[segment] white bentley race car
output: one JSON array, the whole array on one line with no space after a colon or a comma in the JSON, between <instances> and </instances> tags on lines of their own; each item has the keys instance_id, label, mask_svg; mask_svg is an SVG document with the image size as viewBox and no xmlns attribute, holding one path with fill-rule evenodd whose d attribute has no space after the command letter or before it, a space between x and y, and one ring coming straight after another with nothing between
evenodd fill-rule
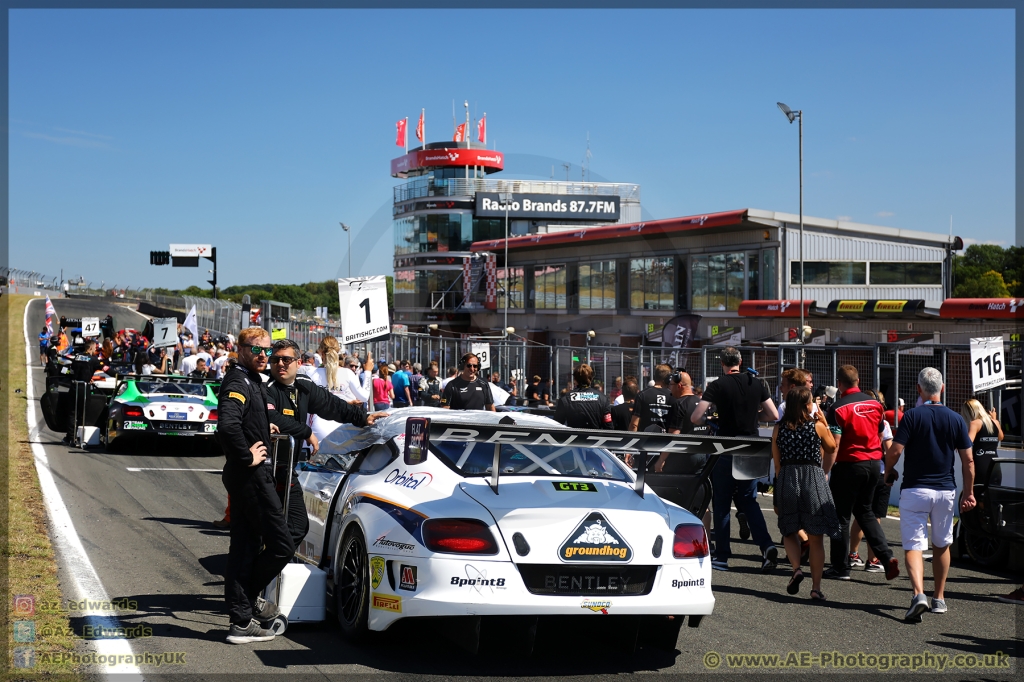
<instances>
[{"instance_id":1,"label":"white bentley race car","mask_svg":"<svg viewBox=\"0 0 1024 682\"><path fill-rule=\"evenodd\" d=\"M346 636L384 630L401 618L448 617L471 644L479 636L481 619L516 617L536 629L537 617L576 616L628 623L646 644L673 649L685 618L693 628L714 608L707 534L699 518L709 503L708 475L719 453L763 455L768 440L678 436L664 434L571 430L543 416L409 407L365 429L342 426L322 442L319 455L297 467L311 529L297 551L308 569L326 573L327 604L332 606ZM691 462L688 472L672 475L636 473L612 452L652 455L668 451Z\"/></svg>"}]
</instances>

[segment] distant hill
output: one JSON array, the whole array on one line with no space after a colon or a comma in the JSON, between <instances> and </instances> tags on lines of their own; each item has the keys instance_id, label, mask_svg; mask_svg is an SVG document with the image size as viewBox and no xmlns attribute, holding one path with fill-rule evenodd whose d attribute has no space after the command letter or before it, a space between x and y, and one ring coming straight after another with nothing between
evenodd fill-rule
<instances>
[{"instance_id":1,"label":"distant hill","mask_svg":"<svg viewBox=\"0 0 1024 682\"><path fill-rule=\"evenodd\" d=\"M252 304L258 305L261 300L272 300L290 304L295 309L310 311L317 307L327 306L329 313L335 315L339 314L339 306L338 285L336 279L322 282L311 282L299 285L283 284L252 284L231 286L220 290L217 295L221 299L241 303L243 295L248 294ZM175 290L159 288L153 289L154 294L169 296L191 296L212 298L212 289L205 289L195 286L182 290ZM393 277L387 276L387 291L389 308L393 309Z\"/></svg>"}]
</instances>

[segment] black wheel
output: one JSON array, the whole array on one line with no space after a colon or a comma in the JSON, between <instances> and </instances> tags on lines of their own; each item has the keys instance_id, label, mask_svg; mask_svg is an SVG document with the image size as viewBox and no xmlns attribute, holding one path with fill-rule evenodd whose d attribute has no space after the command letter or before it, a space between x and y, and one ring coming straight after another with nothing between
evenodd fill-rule
<instances>
[{"instance_id":1,"label":"black wheel","mask_svg":"<svg viewBox=\"0 0 1024 682\"><path fill-rule=\"evenodd\" d=\"M274 618L266 627L275 633L275 635L280 635L284 634L288 627L289 623L287 617L282 614Z\"/></svg>"},{"instance_id":2,"label":"black wheel","mask_svg":"<svg viewBox=\"0 0 1024 682\"><path fill-rule=\"evenodd\" d=\"M669 652L675 651L680 632L685 616L646 616L641 625L639 637L641 645L651 647Z\"/></svg>"},{"instance_id":3,"label":"black wheel","mask_svg":"<svg viewBox=\"0 0 1024 682\"><path fill-rule=\"evenodd\" d=\"M964 537L964 541L968 554L973 561L984 567L996 567L1000 565L1006 560L1009 550L1009 543L1006 539L997 538L963 524L962 531Z\"/></svg>"},{"instance_id":4,"label":"black wheel","mask_svg":"<svg viewBox=\"0 0 1024 682\"><path fill-rule=\"evenodd\" d=\"M356 640L365 639L368 633L369 585L368 559L364 540L361 532L356 528L347 533L343 541L337 567L335 588L337 617L342 630L346 637Z\"/></svg>"}]
</instances>

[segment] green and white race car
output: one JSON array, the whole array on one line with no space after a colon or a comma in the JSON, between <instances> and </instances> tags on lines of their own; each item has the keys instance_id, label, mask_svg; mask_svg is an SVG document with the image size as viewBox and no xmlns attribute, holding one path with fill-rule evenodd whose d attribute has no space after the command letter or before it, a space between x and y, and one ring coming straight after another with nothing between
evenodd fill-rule
<instances>
[{"instance_id":1,"label":"green and white race car","mask_svg":"<svg viewBox=\"0 0 1024 682\"><path fill-rule=\"evenodd\" d=\"M127 440L156 435L197 437L212 441L217 429L217 392L220 382L211 382L189 377L169 375L119 375L108 408L105 433L106 447L112 450Z\"/></svg>"}]
</instances>

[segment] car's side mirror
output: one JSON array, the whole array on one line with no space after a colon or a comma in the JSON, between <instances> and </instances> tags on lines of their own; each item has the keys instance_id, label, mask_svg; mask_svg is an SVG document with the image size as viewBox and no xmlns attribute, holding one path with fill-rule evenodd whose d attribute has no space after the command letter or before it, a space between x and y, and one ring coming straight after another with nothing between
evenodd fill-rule
<instances>
[{"instance_id":1,"label":"car's side mirror","mask_svg":"<svg viewBox=\"0 0 1024 682\"><path fill-rule=\"evenodd\" d=\"M404 465L409 466L417 465L426 461L428 452L430 419L423 417L409 417L406 422L406 429L404 451Z\"/></svg>"}]
</instances>

